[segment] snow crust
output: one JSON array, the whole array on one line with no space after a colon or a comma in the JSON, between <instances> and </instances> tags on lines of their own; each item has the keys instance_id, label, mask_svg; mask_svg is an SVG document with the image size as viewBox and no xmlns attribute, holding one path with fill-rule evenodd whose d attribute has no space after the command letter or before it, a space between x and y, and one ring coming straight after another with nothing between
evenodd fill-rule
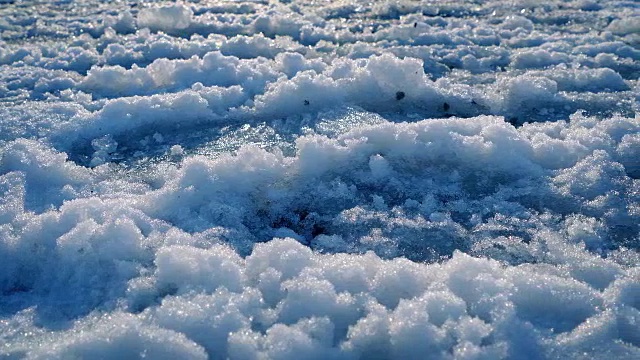
<instances>
[{"instance_id":1,"label":"snow crust","mask_svg":"<svg viewBox=\"0 0 640 360\"><path fill-rule=\"evenodd\" d=\"M400 1L260 2L252 1L134 2L82 1L0 1L0 357L39 359L99 358L272 359L640 359L640 41L640 8L632 1Z\"/></svg>"}]
</instances>

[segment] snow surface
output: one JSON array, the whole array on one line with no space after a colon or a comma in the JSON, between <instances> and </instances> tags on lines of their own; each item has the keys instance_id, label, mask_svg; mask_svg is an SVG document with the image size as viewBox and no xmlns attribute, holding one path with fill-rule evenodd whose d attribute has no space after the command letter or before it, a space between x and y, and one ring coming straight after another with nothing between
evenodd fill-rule
<instances>
[{"instance_id":1,"label":"snow surface","mask_svg":"<svg viewBox=\"0 0 640 360\"><path fill-rule=\"evenodd\" d=\"M128 358L207 359L640 359L640 5L633 1L338 1L177 1L0 1L0 357L11 359Z\"/></svg>"}]
</instances>

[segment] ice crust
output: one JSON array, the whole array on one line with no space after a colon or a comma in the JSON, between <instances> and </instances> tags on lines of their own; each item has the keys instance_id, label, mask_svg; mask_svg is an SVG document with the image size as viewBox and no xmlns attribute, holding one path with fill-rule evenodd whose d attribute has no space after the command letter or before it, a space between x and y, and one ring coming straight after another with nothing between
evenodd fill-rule
<instances>
[{"instance_id":1,"label":"ice crust","mask_svg":"<svg viewBox=\"0 0 640 360\"><path fill-rule=\"evenodd\" d=\"M0 357L38 359L100 358L207 359L640 359L640 62L639 7L631 1L496 2L446 1L285 1L103 2L102 1L0 2Z\"/></svg>"}]
</instances>

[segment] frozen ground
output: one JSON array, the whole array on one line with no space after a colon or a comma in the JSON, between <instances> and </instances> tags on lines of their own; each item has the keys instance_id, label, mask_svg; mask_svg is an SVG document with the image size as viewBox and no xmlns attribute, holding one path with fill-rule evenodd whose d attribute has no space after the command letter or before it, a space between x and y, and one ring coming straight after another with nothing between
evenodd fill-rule
<instances>
[{"instance_id":1,"label":"frozen ground","mask_svg":"<svg viewBox=\"0 0 640 360\"><path fill-rule=\"evenodd\" d=\"M201 1L190 3L115 1L2 1L0 8L0 358L335 359L640 359L640 3L633 1Z\"/></svg>"}]
</instances>

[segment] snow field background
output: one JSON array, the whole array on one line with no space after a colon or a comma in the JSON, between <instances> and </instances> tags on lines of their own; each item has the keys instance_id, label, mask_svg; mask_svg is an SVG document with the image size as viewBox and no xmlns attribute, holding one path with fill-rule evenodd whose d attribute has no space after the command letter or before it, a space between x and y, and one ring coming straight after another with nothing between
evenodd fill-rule
<instances>
[{"instance_id":1,"label":"snow field background","mask_svg":"<svg viewBox=\"0 0 640 360\"><path fill-rule=\"evenodd\" d=\"M640 86L640 7L631 1L504 2L389 1L275 2L209 1L191 2L18 2L0 5L0 329L0 354L8 358L145 358L278 359L439 358L452 359L609 358L640 358Z\"/></svg>"}]
</instances>

